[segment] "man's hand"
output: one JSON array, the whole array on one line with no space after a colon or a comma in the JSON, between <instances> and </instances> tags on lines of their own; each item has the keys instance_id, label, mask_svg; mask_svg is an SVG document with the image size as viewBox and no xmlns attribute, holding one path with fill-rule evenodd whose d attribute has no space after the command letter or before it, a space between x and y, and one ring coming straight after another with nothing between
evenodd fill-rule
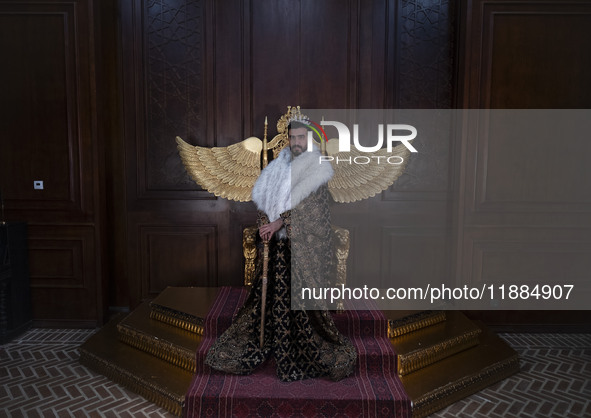
<instances>
[{"instance_id":1,"label":"man's hand","mask_svg":"<svg viewBox=\"0 0 591 418\"><path fill-rule=\"evenodd\" d=\"M268 241L273 235L276 232L283 226L283 222L281 218L278 219L270 223L263 225L259 228L259 233L261 237L264 241Z\"/></svg>"}]
</instances>

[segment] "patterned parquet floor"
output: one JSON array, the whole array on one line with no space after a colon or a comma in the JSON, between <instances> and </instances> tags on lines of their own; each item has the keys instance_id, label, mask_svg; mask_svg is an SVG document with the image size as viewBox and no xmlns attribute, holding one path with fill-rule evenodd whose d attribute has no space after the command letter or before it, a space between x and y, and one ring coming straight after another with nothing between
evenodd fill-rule
<instances>
[{"instance_id":1,"label":"patterned parquet floor","mask_svg":"<svg viewBox=\"0 0 591 418\"><path fill-rule=\"evenodd\" d=\"M34 329L0 347L0 416L13 417L173 417L169 413L106 378L91 371L78 362L78 348L95 330ZM591 334L500 334L520 355L522 372L450 406L431 417L591 417Z\"/></svg>"},{"instance_id":2,"label":"patterned parquet floor","mask_svg":"<svg viewBox=\"0 0 591 418\"><path fill-rule=\"evenodd\" d=\"M431 417L587 417L591 417L591 334L498 334L519 353L521 371L513 376L487 388L436 413Z\"/></svg>"}]
</instances>

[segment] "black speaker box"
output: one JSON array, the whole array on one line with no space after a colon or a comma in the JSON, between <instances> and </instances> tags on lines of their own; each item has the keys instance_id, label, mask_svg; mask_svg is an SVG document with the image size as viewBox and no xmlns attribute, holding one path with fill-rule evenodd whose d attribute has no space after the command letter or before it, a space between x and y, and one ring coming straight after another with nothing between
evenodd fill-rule
<instances>
[{"instance_id":1,"label":"black speaker box","mask_svg":"<svg viewBox=\"0 0 591 418\"><path fill-rule=\"evenodd\" d=\"M32 323L30 285L28 265L27 226L25 222L8 222L0 225L0 343L5 343L30 328Z\"/></svg>"}]
</instances>

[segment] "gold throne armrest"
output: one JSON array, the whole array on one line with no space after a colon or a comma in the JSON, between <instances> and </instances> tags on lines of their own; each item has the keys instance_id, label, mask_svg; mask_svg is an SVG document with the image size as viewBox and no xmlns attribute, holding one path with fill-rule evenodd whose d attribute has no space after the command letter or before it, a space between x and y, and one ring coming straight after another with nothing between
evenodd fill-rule
<instances>
[{"instance_id":1,"label":"gold throne armrest","mask_svg":"<svg viewBox=\"0 0 591 418\"><path fill-rule=\"evenodd\" d=\"M332 229L335 237L335 248L337 261L336 286L346 286L347 265L347 261L349 253L350 243L349 231L344 228L332 225ZM245 258L244 279L244 284L248 286L252 285L255 273L255 262L257 254L256 242L257 226L251 226L244 229L243 234L243 253ZM342 301L338 301L337 310L343 310L344 308Z\"/></svg>"},{"instance_id":2,"label":"gold throne armrest","mask_svg":"<svg viewBox=\"0 0 591 418\"><path fill-rule=\"evenodd\" d=\"M243 252L245 260L244 275L244 285L248 286L252 285L254 279L255 269L255 262L257 254L256 242L257 226L248 226L243 231Z\"/></svg>"}]
</instances>

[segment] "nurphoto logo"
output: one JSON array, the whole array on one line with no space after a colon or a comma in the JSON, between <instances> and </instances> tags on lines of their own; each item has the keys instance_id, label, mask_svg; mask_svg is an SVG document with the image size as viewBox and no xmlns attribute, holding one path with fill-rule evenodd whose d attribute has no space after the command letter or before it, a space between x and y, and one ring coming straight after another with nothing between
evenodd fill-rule
<instances>
[{"instance_id":1,"label":"nurphoto logo","mask_svg":"<svg viewBox=\"0 0 591 418\"><path fill-rule=\"evenodd\" d=\"M377 129L378 137L376 144L371 146L366 146L362 145L359 139L359 124L353 124L353 145L358 152L365 153L375 153L382 149L384 145L384 140L386 143L386 152L391 153L397 142L402 143L410 152L415 153L419 152L410 143L417 135L417 130L414 126L406 124L379 124ZM349 129L346 124L336 121L323 121L318 124L309 120L308 143L307 151L311 152L313 148L313 131L317 134L321 142L328 143L328 138L323 126L332 126L336 128L338 133L338 153L347 153L351 152L351 134ZM398 165L403 163L404 159L399 156L387 156L382 154L378 155L358 155L346 157L329 155L324 155L320 157L320 162L327 161L335 161L338 165L339 163L360 164L368 164L372 162L379 164L389 164Z\"/></svg>"}]
</instances>

